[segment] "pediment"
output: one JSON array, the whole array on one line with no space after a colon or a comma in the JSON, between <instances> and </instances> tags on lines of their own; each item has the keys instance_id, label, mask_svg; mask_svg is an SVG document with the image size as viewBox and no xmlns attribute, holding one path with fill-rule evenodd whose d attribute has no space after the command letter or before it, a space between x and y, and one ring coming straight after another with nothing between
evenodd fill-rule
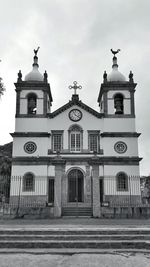
<instances>
[{"instance_id":1,"label":"pediment","mask_svg":"<svg viewBox=\"0 0 150 267\"><path fill-rule=\"evenodd\" d=\"M74 100L71 100L67 103L59 108L53 112L47 115L51 118L53 118L57 116L67 110L74 106L77 106L82 109L86 111L94 116L98 118L101 118L105 115L102 113L100 113L90 107L84 103L80 100L76 99L72 99Z\"/></svg>"}]
</instances>

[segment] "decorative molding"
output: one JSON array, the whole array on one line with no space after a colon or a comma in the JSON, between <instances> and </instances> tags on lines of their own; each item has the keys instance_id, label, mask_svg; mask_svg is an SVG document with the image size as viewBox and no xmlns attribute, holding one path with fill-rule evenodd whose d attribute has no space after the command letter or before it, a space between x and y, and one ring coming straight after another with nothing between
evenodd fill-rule
<instances>
[{"instance_id":1,"label":"decorative molding","mask_svg":"<svg viewBox=\"0 0 150 267\"><path fill-rule=\"evenodd\" d=\"M61 155L66 155L66 154L71 156L74 155L83 155L81 156L86 155L91 155L92 157L93 153L94 152L90 152L89 149L83 149L79 152L70 152L70 150L68 149L63 149L60 151ZM58 153L52 150L53 149L48 149L48 155L53 155L51 154L55 155ZM103 149L101 149L96 153L99 155L100 155L104 154Z\"/></svg>"},{"instance_id":2,"label":"decorative molding","mask_svg":"<svg viewBox=\"0 0 150 267\"><path fill-rule=\"evenodd\" d=\"M45 83L44 81L31 82L25 81L21 81L23 82L15 83L16 91L29 90L32 88L34 90L41 90L47 92L47 93L49 96L51 102L53 102L51 91L50 85L49 83Z\"/></svg>"},{"instance_id":3,"label":"decorative molding","mask_svg":"<svg viewBox=\"0 0 150 267\"><path fill-rule=\"evenodd\" d=\"M126 152L127 150L127 144L125 142L119 141L114 144L114 149L117 153L122 154Z\"/></svg>"},{"instance_id":4,"label":"decorative molding","mask_svg":"<svg viewBox=\"0 0 150 267\"><path fill-rule=\"evenodd\" d=\"M104 118L122 118L120 119L124 118L122 119L129 118L135 118L135 115L131 114L108 114L110 115L104 114Z\"/></svg>"},{"instance_id":5,"label":"decorative molding","mask_svg":"<svg viewBox=\"0 0 150 267\"><path fill-rule=\"evenodd\" d=\"M104 95L103 99L104 103L104 113L105 115L108 114L108 104L107 95L107 91L104 91L103 97Z\"/></svg>"},{"instance_id":6,"label":"decorative molding","mask_svg":"<svg viewBox=\"0 0 150 267\"><path fill-rule=\"evenodd\" d=\"M42 114L16 114L16 116L14 117L19 118L31 118L35 119L40 118L47 118L47 113L46 115Z\"/></svg>"},{"instance_id":7,"label":"decorative molding","mask_svg":"<svg viewBox=\"0 0 150 267\"><path fill-rule=\"evenodd\" d=\"M9 134L13 137L49 137L52 135L50 133L46 132L13 132L15 133L11 133Z\"/></svg>"},{"instance_id":8,"label":"decorative molding","mask_svg":"<svg viewBox=\"0 0 150 267\"><path fill-rule=\"evenodd\" d=\"M93 158L89 160L89 164L94 165L92 164L105 165L139 165L139 163L142 159L143 158L135 157L100 157L102 158L98 157L93 157Z\"/></svg>"},{"instance_id":9,"label":"decorative molding","mask_svg":"<svg viewBox=\"0 0 150 267\"><path fill-rule=\"evenodd\" d=\"M75 100L71 100L66 104L61 107L53 112L54 113L47 114L49 118L53 118L60 114L61 113L65 111L75 105L76 105L81 108L85 110L94 116L98 118L101 118L105 115L102 113L100 113L88 106L81 101L77 99Z\"/></svg>"},{"instance_id":10,"label":"decorative molding","mask_svg":"<svg viewBox=\"0 0 150 267\"><path fill-rule=\"evenodd\" d=\"M142 134L141 133L133 132L104 132L100 134L102 138L103 137L138 137Z\"/></svg>"},{"instance_id":11,"label":"decorative molding","mask_svg":"<svg viewBox=\"0 0 150 267\"><path fill-rule=\"evenodd\" d=\"M135 88L137 84L136 83L124 82L105 82L107 83L102 83L101 85L99 94L98 98L97 102L98 100L98 103L100 103L102 96L105 93L103 92L112 91L122 91L126 90L131 91L135 91Z\"/></svg>"},{"instance_id":12,"label":"decorative molding","mask_svg":"<svg viewBox=\"0 0 150 267\"><path fill-rule=\"evenodd\" d=\"M12 165L21 165L19 166L24 165L49 165L51 161L51 158L47 157L38 157L29 156L25 157L13 157L12 160Z\"/></svg>"},{"instance_id":13,"label":"decorative molding","mask_svg":"<svg viewBox=\"0 0 150 267\"><path fill-rule=\"evenodd\" d=\"M24 151L29 154L30 154L34 153L37 149L37 146L35 142L31 141L27 142L24 144Z\"/></svg>"},{"instance_id":14,"label":"decorative molding","mask_svg":"<svg viewBox=\"0 0 150 267\"><path fill-rule=\"evenodd\" d=\"M16 96L16 115L19 115L20 111L20 91L17 91Z\"/></svg>"},{"instance_id":15,"label":"decorative molding","mask_svg":"<svg viewBox=\"0 0 150 267\"><path fill-rule=\"evenodd\" d=\"M91 165L133 165L139 165L139 163L142 159L143 158L135 157L104 157L92 156L91 158L82 156L76 157L62 157L58 155L58 156L52 158L48 157L13 157L12 160L12 165L47 165L64 164L69 162L71 163L78 164L76 163L82 164L80 163L86 162L90 164Z\"/></svg>"},{"instance_id":16,"label":"decorative molding","mask_svg":"<svg viewBox=\"0 0 150 267\"><path fill-rule=\"evenodd\" d=\"M134 97L134 92L136 91L130 91L131 103L131 114L134 115L135 115L135 110Z\"/></svg>"}]
</instances>

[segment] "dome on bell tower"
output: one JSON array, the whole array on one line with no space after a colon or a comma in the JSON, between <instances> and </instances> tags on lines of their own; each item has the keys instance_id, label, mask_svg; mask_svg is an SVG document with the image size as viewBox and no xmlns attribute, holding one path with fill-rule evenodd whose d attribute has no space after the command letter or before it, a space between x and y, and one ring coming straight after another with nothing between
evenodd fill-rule
<instances>
[{"instance_id":1,"label":"dome on bell tower","mask_svg":"<svg viewBox=\"0 0 150 267\"><path fill-rule=\"evenodd\" d=\"M43 81L44 79L43 75L39 72L38 67L39 69L38 60L37 53L39 49L39 46L36 51L35 49L34 52L35 54L33 60L34 58L33 66L32 64L33 68L32 71L28 73L25 77L25 81L32 82L36 82Z\"/></svg>"},{"instance_id":2,"label":"dome on bell tower","mask_svg":"<svg viewBox=\"0 0 150 267\"><path fill-rule=\"evenodd\" d=\"M119 48L117 51L113 51L111 48L111 52L114 54L113 59L112 72L108 75L107 80L109 82L125 82L126 80L125 76L120 72L118 70L117 57L115 56L120 50Z\"/></svg>"}]
</instances>

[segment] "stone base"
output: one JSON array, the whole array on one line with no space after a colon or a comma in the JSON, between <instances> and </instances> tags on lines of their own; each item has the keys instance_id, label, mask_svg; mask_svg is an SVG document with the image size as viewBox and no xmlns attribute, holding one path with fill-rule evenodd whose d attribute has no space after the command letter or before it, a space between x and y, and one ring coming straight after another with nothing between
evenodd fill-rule
<instances>
[{"instance_id":1,"label":"stone base","mask_svg":"<svg viewBox=\"0 0 150 267\"><path fill-rule=\"evenodd\" d=\"M9 203L11 206L15 206L32 207L43 207L47 206L47 196L45 195L41 196L37 195L32 196L29 195L25 196L10 196L10 200Z\"/></svg>"},{"instance_id":2,"label":"stone base","mask_svg":"<svg viewBox=\"0 0 150 267\"><path fill-rule=\"evenodd\" d=\"M104 202L108 202L109 206L114 206L114 207L118 206L122 207L120 206L130 206L128 205L135 207L133 206L137 206L141 204L141 196L139 195L130 195L132 196L128 195L105 195L104 198Z\"/></svg>"}]
</instances>

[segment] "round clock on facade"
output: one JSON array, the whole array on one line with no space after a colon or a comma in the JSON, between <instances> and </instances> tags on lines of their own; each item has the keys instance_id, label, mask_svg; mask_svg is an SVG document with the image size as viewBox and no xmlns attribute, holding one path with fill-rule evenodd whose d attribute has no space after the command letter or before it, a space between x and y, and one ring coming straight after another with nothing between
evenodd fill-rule
<instances>
[{"instance_id":1,"label":"round clock on facade","mask_svg":"<svg viewBox=\"0 0 150 267\"><path fill-rule=\"evenodd\" d=\"M69 113L69 118L73 121L79 121L82 117L82 112L80 110L76 109L72 109Z\"/></svg>"},{"instance_id":2,"label":"round clock on facade","mask_svg":"<svg viewBox=\"0 0 150 267\"><path fill-rule=\"evenodd\" d=\"M127 151L127 147L126 143L125 143L121 141L117 141L119 142L115 143L114 148L115 151L120 154L125 153Z\"/></svg>"},{"instance_id":3,"label":"round clock on facade","mask_svg":"<svg viewBox=\"0 0 150 267\"><path fill-rule=\"evenodd\" d=\"M26 143L25 142L24 148L25 152L31 154L35 152L37 148L36 144L34 142L30 141Z\"/></svg>"}]
</instances>

